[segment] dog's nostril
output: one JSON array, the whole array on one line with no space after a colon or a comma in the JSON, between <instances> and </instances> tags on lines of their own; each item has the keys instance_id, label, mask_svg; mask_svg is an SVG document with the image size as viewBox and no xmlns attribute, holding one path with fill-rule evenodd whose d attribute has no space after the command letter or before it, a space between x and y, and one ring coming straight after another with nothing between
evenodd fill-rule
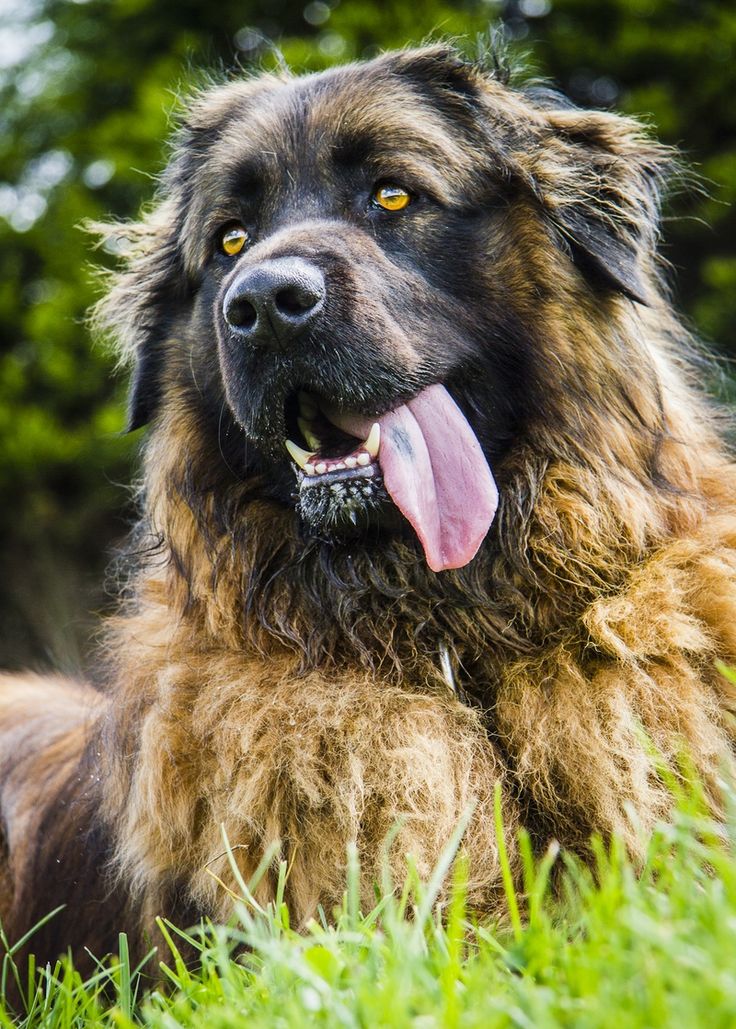
<instances>
[{"instance_id":1,"label":"dog's nostril","mask_svg":"<svg viewBox=\"0 0 736 1029\"><path fill-rule=\"evenodd\" d=\"M326 287L324 275L319 267L303 259L292 257L267 260L244 270L231 282L223 299L221 311L232 335L253 346L281 349L295 337L309 328L319 316L326 298Z\"/></svg>"},{"instance_id":2,"label":"dog's nostril","mask_svg":"<svg viewBox=\"0 0 736 1029\"><path fill-rule=\"evenodd\" d=\"M274 303L278 312L286 315L297 316L311 310L321 300L321 294L314 290L306 288L300 285L295 285L281 289L275 294Z\"/></svg>"},{"instance_id":3,"label":"dog's nostril","mask_svg":"<svg viewBox=\"0 0 736 1029\"><path fill-rule=\"evenodd\" d=\"M228 306L226 312L226 318L229 324L235 328L250 329L254 327L257 321L257 312L254 306L248 300L242 299L234 299Z\"/></svg>"}]
</instances>

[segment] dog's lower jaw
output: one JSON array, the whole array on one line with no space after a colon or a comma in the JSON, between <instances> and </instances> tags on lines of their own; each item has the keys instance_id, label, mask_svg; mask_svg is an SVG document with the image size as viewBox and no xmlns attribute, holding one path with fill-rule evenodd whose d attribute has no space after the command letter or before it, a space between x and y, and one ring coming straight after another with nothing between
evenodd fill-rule
<instances>
[{"instance_id":1,"label":"dog's lower jaw","mask_svg":"<svg viewBox=\"0 0 736 1029\"><path fill-rule=\"evenodd\" d=\"M310 479L302 473L298 473L295 497L297 511L304 526L309 534L335 540L364 538L372 529L393 525L398 528L399 518L385 490L380 472L377 470L369 476L361 475L325 481Z\"/></svg>"}]
</instances>

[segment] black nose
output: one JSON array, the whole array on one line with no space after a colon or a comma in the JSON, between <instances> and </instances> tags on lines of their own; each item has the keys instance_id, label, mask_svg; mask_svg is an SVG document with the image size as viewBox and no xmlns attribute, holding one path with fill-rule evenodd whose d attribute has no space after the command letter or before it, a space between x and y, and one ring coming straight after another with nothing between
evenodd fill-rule
<instances>
[{"instance_id":1,"label":"black nose","mask_svg":"<svg viewBox=\"0 0 736 1029\"><path fill-rule=\"evenodd\" d=\"M251 345L281 349L295 337L309 328L316 319L324 304L326 290L324 276L319 268L302 258L291 257L268 260L246 270L230 284L223 301L224 318L232 330Z\"/></svg>"}]
</instances>

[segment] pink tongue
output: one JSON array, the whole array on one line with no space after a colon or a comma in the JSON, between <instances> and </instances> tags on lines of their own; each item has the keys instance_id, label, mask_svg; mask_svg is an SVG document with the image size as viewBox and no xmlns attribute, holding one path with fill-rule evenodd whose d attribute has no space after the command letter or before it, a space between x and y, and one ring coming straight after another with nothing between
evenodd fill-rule
<instances>
[{"instance_id":1,"label":"pink tongue","mask_svg":"<svg viewBox=\"0 0 736 1029\"><path fill-rule=\"evenodd\" d=\"M463 567L474 557L493 520L498 504L497 487L476 436L459 408L442 385L436 384L427 388L409 402L379 418L381 433L379 460L386 488L394 503L413 526L423 546L428 565L434 571ZM329 411L329 418L343 430L362 439L367 437L372 421L363 417Z\"/></svg>"}]
</instances>

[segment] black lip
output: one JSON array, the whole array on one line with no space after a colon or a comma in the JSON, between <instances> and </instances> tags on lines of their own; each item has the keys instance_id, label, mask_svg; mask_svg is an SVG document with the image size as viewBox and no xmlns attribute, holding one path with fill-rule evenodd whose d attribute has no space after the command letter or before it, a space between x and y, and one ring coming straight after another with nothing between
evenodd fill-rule
<instances>
[{"instance_id":1,"label":"black lip","mask_svg":"<svg viewBox=\"0 0 736 1029\"><path fill-rule=\"evenodd\" d=\"M353 469L348 468L311 476L307 475L300 468L298 478L300 489L317 488L321 486L328 486L332 484L364 478L372 482L378 482L382 477L378 462L374 461L370 465L357 467Z\"/></svg>"}]
</instances>

